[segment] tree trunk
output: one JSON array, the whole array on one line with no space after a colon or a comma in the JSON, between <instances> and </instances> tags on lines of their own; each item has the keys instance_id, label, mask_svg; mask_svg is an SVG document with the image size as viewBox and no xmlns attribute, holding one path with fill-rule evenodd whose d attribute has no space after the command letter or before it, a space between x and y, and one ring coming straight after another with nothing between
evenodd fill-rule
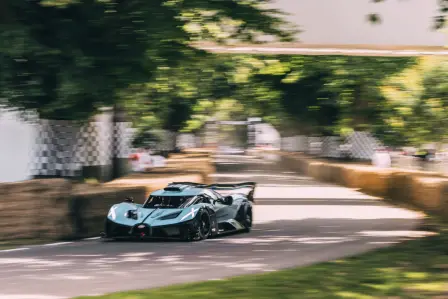
<instances>
[{"instance_id":1,"label":"tree trunk","mask_svg":"<svg viewBox=\"0 0 448 299\"><path fill-rule=\"evenodd\" d=\"M124 176L130 172L129 158L130 151L129 132L130 124L127 120L126 114L124 108L118 105L114 105L113 113L112 128L113 132L112 151L113 151L112 158L112 174L113 178L118 178Z\"/></svg>"}]
</instances>

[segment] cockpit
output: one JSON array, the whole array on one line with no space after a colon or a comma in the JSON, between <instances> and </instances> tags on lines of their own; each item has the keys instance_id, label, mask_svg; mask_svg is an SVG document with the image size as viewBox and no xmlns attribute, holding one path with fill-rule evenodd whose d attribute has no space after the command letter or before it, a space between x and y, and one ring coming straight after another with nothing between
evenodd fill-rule
<instances>
[{"instance_id":1,"label":"cockpit","mask_svg":"<svg viewBox=\"0 0 448 299\"><path fill-rule=\"evenodd\" d=\"M177 209L186 207L192 203L190 203L194 198L196 196L150 196L146 201L143 206L143 208L166 208Z\"/></svg>"}]
</instances>

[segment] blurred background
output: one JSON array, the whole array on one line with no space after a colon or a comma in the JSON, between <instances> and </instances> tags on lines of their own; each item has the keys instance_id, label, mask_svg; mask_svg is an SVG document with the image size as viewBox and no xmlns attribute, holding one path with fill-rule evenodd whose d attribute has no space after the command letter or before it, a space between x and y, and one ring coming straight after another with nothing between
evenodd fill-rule
<instances>
[{"instance_id":1,"label":"blurred background","mask_svg":"<svg viewBox=\"0 0 448 299\"><path fill-rule=\"evenodd\" d=\"M181 1L133 2L56 0L52 1L3 1L0 56L1 90L0 135L1 183L41 177L92 178L107 182L134 170L129 157L138 150L162 158L186 148L217 148L228 151L264 147L301 152L329 159L342 159L371 164L376 150L388 151L393 167L446 172L446 137L448 78L448 63L446 52L447 33L442 21L447 8L436 1L336 1L330 3L319 1L268 1L226 4L203 1L183 8Z\"/></svg>"},{"instance_id":2,"label":"blurred background","mask_svg":"<svg viewBox=\"0 0 448 299\"><path fill-rule=\"evenodd\" d=\"M303 260L326 260L338 251L330 244L325 251L323 244L367 231L368 237L340 248L342 255L386 244L374 231L382 227L389 237L399 228L401 233L416 229L415 218L400 216L396 209L377 200L388 196L397 202L414 203L422 210L447 214L448 134L448 31L445 20L448 12L447 0L105 0L0 0L0 243L0 249L26 244L99 237L109 207L131 195L141 203L154 191L173 181L222 182L237 178L260 179L265 205L257 205L266 232L272 232L271 251L262 263L279 258L276 265L262 270L289 266L298 259L290 249L299 244ZM138 268L143 255L135 254L135 245L107 247L94 241L77 246L46 247L35 254L29 251L9 253L15 258L0 259L0 264L13 270L0 273L2 299L20 292L80 295L84 292L105 293L113 286L118 290L179 277L169 272L142 280L141 273L120 265ZM385 288L385 277L407 277L421 287L441 278L446 266L446 229L442 240L413 248L400 265L390 266L389 262L401 260L401 251L393 258L373 259L372 266L362 266L370 275L374 266L380 270L358 283L353 282L360 275L338 281L384 293L383 299L399 289L395 282ZM236 271L234 256L263 254L249 248L255 241L230 244L223 243L202 247L230 260L228 268L215 266L215 272ZM312 175L302 170L309 159L340 162L338 170L356 183L346 183L346 188L324 185L342 180L331 164L321 164ZM178 271L170 258L185 250L158 244L150 248L160 256L160 270ZM125 263L111 266L125 274L118 278L101 271L108 258L83 265L88 253L122 259ZM69 256L82 271L97 270L96 277L63 276L75 270L61 261ZM401 177L384 176L378 168L392 168L431 172L428 176L409 171ZM326 274L319 273L311 276L318 285L309 294L321 288L321 277L339 279L333 273L342 273L339 268ZM212 154L232 155L217 168ZM56 270L27 268L33 262L38 266L54 265ZM38 270L47 270L49 287L42 281ZM391 275L417 261L424 265ZM251 154L279 151L265 159ZM446 296L446 281L436 294ZM336 298L365 298L350 293ZM260 230L253 237L267 239L264 231ZM286 171L293 164L304 173ZM213 292L198 291L191 296L208 295ZM350 173L344 172L346 164L353 164ZM425 293L420 293L415 298L431 298ZM282 282L279 286L300 284ZM195 274L209 274L205 271L197 270ZM328 182L317 182L325 176ZM248 289L246 283L238 292Z\"/></svg>"},{"instance_id":3,"label":"blurred background","mask_svg":"<svg viewBox=\"0 0 448 299\"><path fill-rule=\"evenodd\" d=\"M206 148L229 153L244 153L253 147L303 153L324 159L379 165L375 155L386 155L388 160L383 166L447 173L448 75L447 32L444 20L447 8L445 2L413 0L407 1L274 1L221 2L199 1L85 1L63 0L20 1L4 0L1 7L0 84L0 182L24 181L34 178L68 178L76 181L93 180L107 182L131 173L164 166L171 153L179 153L186 149Z\"/></svg>"}]
</instances>

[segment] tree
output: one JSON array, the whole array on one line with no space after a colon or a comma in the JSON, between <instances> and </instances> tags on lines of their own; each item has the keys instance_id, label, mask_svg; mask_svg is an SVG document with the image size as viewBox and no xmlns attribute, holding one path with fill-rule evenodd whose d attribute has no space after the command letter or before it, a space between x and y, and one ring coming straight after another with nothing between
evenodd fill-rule
<instances>
[{"instance_id":1,"label":"tree","mask_svg":"<svg viewBox=\"0 0 448 299\"><path fill-rule=\"evenodd\" d=\"M244 87L240 93L245 102L256 108L265 118L269 116L276 125L283 131L292 125L297 127L288 134L342 134L353 129L363 130L370 129L372 125L378 123L378 114L385 100L380 91L381 84L388 77L399 72L414 63L414 58L391 58L340 56L255 56L250 59L244 56L246 63L239 61L238 74Z\"/></svg>"},{"instance_id":2,"label":"tree","mask_svg":"<svg viewBox=\"0 0 448 299\"><path fill-rule=\"evenodd\" d=\"M138 136L146 136L149 130L160 129L166 130L176 133L187 128L187 131L196 131L202 127L210 113L197 112L201 109L201 103L206 103L214 106L215 101L230 94L232 86L228 81L226 75L226 64L211 54L199 57L191 55L191 59L185 61L175 67L160 67L154 74L154 79L146 84L135 85L125 93L126 106L134 121L134 127L138 128Z\"/></svg>"},{"instance_id":3,"label":"tree","mask_svg":"<svg viewBox=\"0 0 448 299\"><path fill-rule=\"evenodd\" d=\"M433 23L433 28L436 30L445 28L446 22L446 16L448 12L448 0L438 0L439 7L439 11L438 15L434 16ZM372 13L368 15L368 19L371 23L376 24L381 22L381 18L380 14ZM379 3L387 1L386 0L371 0L375 3ZM394 1L392 0L388 0L389 1Z\"/></svg>"},{"instance_id":4,"label":"tree","mask_svg":"<svg viewBox=\"0 0 448 299\"><path fill-rule=\"evenodd\" d=\"M117 94L132 84L142 84L150 81L152 75L161 67L175 67L180 62L202 53L189 46L190 41L209 39L220 41L231 39L256 40L260 34L268 34L283 40L289 40L293 34L285 25L277 11L264 9L262 5L269 1L205 0L56 0L3 0L4 9L1 21L0 48L0 74L1 98L5 98L10 106L22 109L36 109L41 117L63 119L86 119L100 107L113 105L119 101Z\"/></svg>"},{"instance_id":5,"label":"tree","mask_svg":"<svg viewBox=\"0 0 448 299\"><path fill-rule=\"evenodd\" d=\"M448 136L448 132L446 128L448 124L448 78L446 75L448 71L448 60L441 58L429 58L425 59L421 58L416 66L395 77L389 79L385 84L383 89L383 93L387 99L385 107L380 116L384 119L383 130L388 142L398 145L402 145L409 144L417 146L432 142L443 142Z\"/></svg>"},{"instance_id":6,"label":"tree","mask_svg":"<svg viewBox=\"0 0 448 299\"><path fill-rule=\"evenodd\" d=\"M199 129L209 117L221 120L238 120L250 117L261 117L278 128L284 135L307 134L321 134L325 135L349 133L352 129L379 132L387 126L382 121L382 112L386 109L386 99L381 92L384 80L413 64L415 59L407 58L349 57L325 56L269 56L217 54L177 69L175 74L166 70L160 73L157 85L152 86L158 92L152 92L137 108L142 114L141 120L147 119L150 111L152 122L145 124L146 128L155 126L164 127L170 119L178 120L175 130L192 131ZM170 108L175 103L179 103L180 95L185 108L183 117L170 118L166 111L180 111ZM145 100L153 103L152 107L143 105ZM196 76L188 76L189 70ZM156 110L161 112L154 115Z\"/></svg>"}]
</instances>

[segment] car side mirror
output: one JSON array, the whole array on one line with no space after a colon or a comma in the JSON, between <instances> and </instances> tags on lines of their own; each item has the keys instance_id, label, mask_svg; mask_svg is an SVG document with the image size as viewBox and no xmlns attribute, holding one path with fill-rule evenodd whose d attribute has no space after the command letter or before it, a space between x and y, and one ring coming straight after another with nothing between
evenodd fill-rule
<instances>
[{"instance_id":1,"label":"car side mirror","mask_svg":"<svg viewBox=\"0 0 448 299\"><path fill-rule=\"evenodd\" d=\"M126 197L124 201L124 202L133 203L134 203L134 201L133 197Z\"/></svg>"},{"instance_id":2,"label":"car side mirror","mask_svg":"<svg viewBox=\"0 0 448 299\"><path fill-rule=\"evenodd\" d=\"M225 205L229 205L229 206L233 204L233 197L231 196L226 196L225 198L224 196L223 202Z\"/></svg>"}]
</instances>

